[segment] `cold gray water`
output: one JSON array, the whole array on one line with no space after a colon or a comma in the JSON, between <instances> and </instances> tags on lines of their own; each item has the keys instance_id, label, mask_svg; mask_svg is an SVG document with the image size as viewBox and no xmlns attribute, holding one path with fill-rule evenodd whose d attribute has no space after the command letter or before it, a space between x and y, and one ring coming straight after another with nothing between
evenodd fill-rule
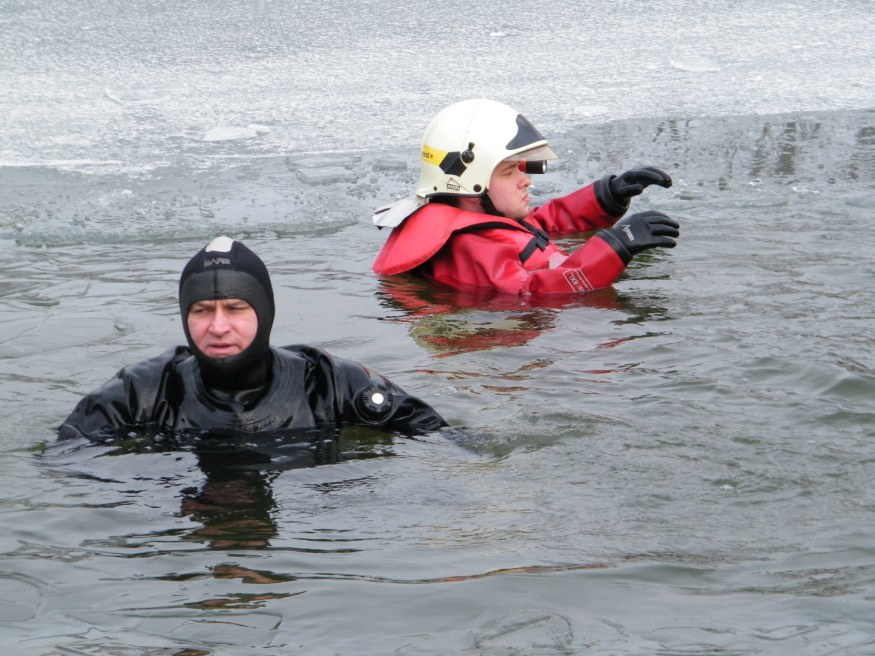
<instances>
[{"instance_id":1,"label":"cold gray water","mask_svg":"<svg viewBox=\"0 0 875 656\"><path fill-rule=\"evenodd\" d=\"M373 2L0 0L0 645L14 656L250 656L254 654L621 655L875 654L875 428L875 45L875 6L867 0L727 1ZM603 175L642 165L660 166L675 178L671 189L650 188L632 207L665 211L683 224L678 248L639 255L613 288L574 299L478 298L372 274L371 263L387 235L369 224L373 208L411 193L417 182L418 142L431 116L451 102L479 95L506 102L526 114L564 158L534 182L536 202L563 195ZM278 299L273 343L313 343L377 370L433 404L454 427L416 440L351 428L318 449L265 434L232 453L136 440L111 446L53 445L55 429L81 397L122 367L183 341L175 288L184 261L218 233L242 239L268 263ZM562 241L571 250L584 235Z\"/></svg>"}]
</instances>

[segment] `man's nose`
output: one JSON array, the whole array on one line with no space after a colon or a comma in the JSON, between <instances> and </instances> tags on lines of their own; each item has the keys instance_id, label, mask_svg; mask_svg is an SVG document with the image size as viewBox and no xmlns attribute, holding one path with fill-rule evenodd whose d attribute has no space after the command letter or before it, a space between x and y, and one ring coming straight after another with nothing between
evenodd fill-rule
<instances>
[{"instance_id":1,"label":"man's nose","mask_svg":"<svg viewBox=\"0 0 875 656\"><path fill-rule=\"evenodd\" d=\"M227 316L223 309L219 306L217 307L212 319L210 326L211 331L216 334L222 334L228 331L229 325Z\"/></svg>"}]
</instances>

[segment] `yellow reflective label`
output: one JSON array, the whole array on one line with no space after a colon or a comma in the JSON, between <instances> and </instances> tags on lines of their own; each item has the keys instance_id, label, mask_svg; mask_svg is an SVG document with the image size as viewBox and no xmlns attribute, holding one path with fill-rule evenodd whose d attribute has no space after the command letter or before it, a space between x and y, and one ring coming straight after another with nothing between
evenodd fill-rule
<instances>
[{"instance_id":1,"label":"yellow reflective label","mask_svg":"<svg viewBox=\"0 0 875 656\"><path fill-rule=\"evenodd\" d=\"M447 155L447 152L432 148L428 146L422 146L422 160L435 165L439 165Z\"/></svg>"}]
</instances>

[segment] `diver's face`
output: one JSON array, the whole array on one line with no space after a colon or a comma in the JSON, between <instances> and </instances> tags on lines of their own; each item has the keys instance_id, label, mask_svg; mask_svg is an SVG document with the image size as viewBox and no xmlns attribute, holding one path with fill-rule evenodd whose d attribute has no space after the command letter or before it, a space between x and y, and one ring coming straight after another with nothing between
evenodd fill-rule
<instances>
[{"instance_id":1,"label":"diver's face","mask_svg":"<svg viewBox=\"0 0 875 656\"><path fill-rule=\"evenodd\" d=\"M490 179L488 194L494 206L503 216L515 220L521 220L528 216L530 200L528 189L531 184L531 179L519 169L519 162L503 161L494 170Z\"/></svg>"},{"instance_id":2,"label":"diver's face","mask_svg":"<svg viewBox=\"0 0 875 656\"><path fill-rule=\"evenodd\" d=\"M258 328L258 318L256 312L249 303L241 299L200 300L191 305L187 320L189 332L193 343L206 357L223 358L235 355L246 349L255 338Z\"/></svg>"}]
</instances>

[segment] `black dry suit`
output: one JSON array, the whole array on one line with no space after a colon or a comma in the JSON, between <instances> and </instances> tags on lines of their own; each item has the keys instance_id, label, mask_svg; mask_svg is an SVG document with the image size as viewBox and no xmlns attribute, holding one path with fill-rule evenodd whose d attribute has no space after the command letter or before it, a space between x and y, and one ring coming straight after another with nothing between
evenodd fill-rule
<instances>
[{"instance_id":1,"label":"black dry suit","mask_svg":"<svg viewBox=\"0 0 875 656\"><path fill-rule=\"evenodd\" d=\"M354 362L335 358L319 348L303 345L276 347L268 346L274 311L274 300L268 272L259 258L241 243L221 237L200 251L184 268L180 282L180 307L189 347L178 346L148 360L123 368L101 387L81 400L59 429L59 440L85 436L92 439L109 438L126 429L172 431L217 429L246 432L347 424L363 425L403 431L430 431L445 425L444 421L429 405L407 393L387 379ZM250 303L258 315L258 332L252 343L242 353L226 358L210 358L197 349L188 333L187 318L190 306L197 301L238 297Z\"/></svg>"}]
</instances>

